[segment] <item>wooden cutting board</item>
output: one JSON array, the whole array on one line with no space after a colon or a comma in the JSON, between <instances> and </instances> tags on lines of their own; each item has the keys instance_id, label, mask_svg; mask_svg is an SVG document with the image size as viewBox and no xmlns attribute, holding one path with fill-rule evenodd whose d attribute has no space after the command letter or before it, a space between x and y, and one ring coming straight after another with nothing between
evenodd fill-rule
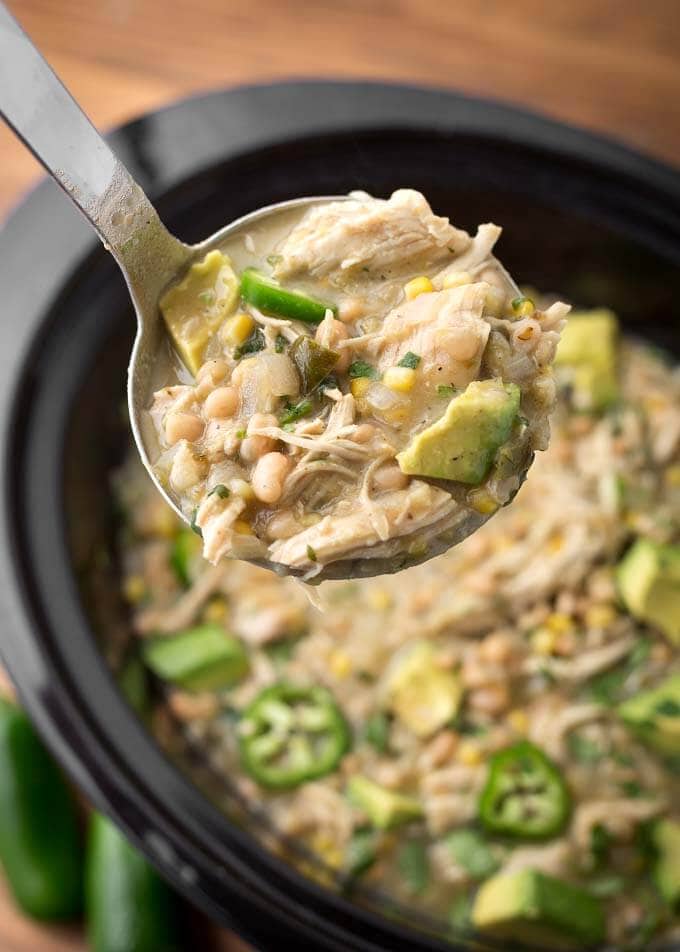
<instances>
[{"instance_id":1,"label":"wooden cutting board","mask_svg":"<svg viewBox=\"0 0 680 952\"><path fill-rule=\"evenodd\" d=\"M510 100L549 112L560 118L604 131L676 163L680 162L680 125L675 114L680 96L680 23L677 0L580 0L548 4L541 0L468 0L464 4L443 0L264 0L254 4L236 0L201 0L170 4L161 0L7 0L10 7L99 127L106 128L175 99L213 87L291 77L354 77L422 82ZM47 929L28 922L17 914L0 880L0 951L10 952L86 952L82 931L72 928ZM7 129L0 127L0 218L39 175L39 167ZM212 949L203 945L203 952L244 952L245 946L226 931L215 929Z\"/></svg>"}]
</instances>

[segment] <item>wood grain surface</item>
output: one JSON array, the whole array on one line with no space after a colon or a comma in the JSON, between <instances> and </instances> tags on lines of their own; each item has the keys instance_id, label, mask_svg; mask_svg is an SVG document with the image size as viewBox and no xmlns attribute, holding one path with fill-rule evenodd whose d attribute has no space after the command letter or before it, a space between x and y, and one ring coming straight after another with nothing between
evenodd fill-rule
<instances>
[{"instance_id":1,"label":"wood grain surface","mask_svg":"<svg viewBox=\"0 0 680 952\"><path fill-rule=\"evenodd\" d=\"M358 77L428 83L520 103L569 121L605 132L680 166L680 6L678 0L470 0L317 0L260 0L256 3L226 0L9 0L9 6L96 124L103 130L177 98L217 87L295 77ZM4 891L0 891L0 950L6 952L81 952L87 947L77 929L47 929L28 923L16 914ZM3 126L0 130L0 219L40 175L37 164ZM244 947L226 932L216 932L213 948L234 952Z\"/></svg>"}]
</instances>

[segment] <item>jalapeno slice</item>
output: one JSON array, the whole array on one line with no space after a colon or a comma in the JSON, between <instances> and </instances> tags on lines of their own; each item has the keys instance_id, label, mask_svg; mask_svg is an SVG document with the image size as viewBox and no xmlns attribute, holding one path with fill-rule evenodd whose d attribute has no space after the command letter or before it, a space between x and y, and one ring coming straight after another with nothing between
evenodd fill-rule
<instances>
[{"instance_id":1,"label":"jalapeno slice","mask_svg":"<svg viewBox=\"0 0 680 952\"><path fill-rule=\"evenodd\" d=\"M544 839L557 835L565 825L570 810L570 795L558 767L537 746L525 741L498 752L490 760L488 778L479 800L479 814L481 822L489 832L518 838L533 839Z\"/></svg>"},{"instance_id":2,"label":"jalapeno slice","mask_svg":"<svg viewBox=\"0 0 680 952\"><path fill-rule=\"evenodd\" d=\"M243 767L260 785L272 789L291 789L306 781L318 778L332 772L350 745L350 732L346 721L330 693L320 686L305 687L280 682L261 691L242 714L238 727L240 754Z\"/></svg>"},{"instance_id":3,"label":"jalapeno slice","mask_svg":"<svg viewBox=\"0 0 680 952\"><path fill-rule=\"evenodd\" d=\"M265 276L251 268L244 271L241 277L241 295L246 301L265 313L313 324L317 324L322 321L328 309L335 313L337 309L334 305L317 300L299 292L287 290L272 279Z\"/></svg>"}]
</instances>

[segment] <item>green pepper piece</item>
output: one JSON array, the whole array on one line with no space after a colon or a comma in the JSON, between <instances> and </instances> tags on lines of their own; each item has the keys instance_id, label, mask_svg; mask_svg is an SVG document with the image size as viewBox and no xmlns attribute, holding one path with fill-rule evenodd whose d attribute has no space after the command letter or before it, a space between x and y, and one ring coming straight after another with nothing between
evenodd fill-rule
<instances>
[{"instance_id":1,"label":"green pepper piece","mask_svg":"<svg viewBox=\"0 0 680 952\"><path fill-rule=\"evenodd\" d=\"M30 917L41 920L68 920L76 917L80 911L82 895L82 852L80 847L76 809L65 780L42 744L25 714L13 704L0 699L0 856L11 892L21 909Z\"/></svg>"},{"instance_id":2,"label":"green pepper piece","mask_svg":"<svg viewBox=\"0 0 680 952\"><path fill-rule=\"evenodd\" d=\"M188 588L197 576L197 568L202 564L201 552L202 546L200 538L191 529L180 529L173 541L170 553L170 563L181 585Z\"/></svg>"},{"instance_id":3,"label":"green pepper piece","mask_svg":"<svg viewBox=\"0 0 680 952\"><path fill-rule=\"evenodd\" d=\"M89 948L94 952L176 952L181 948L177 918L177 902L172 892L143 857L108 819L96 813L90 819L85 885Z\"/></svg>"},{"instance_id":4,"label":"green pepper piece","mask_svg":"<svg viewBox=\"0 0 680 952\"><path fill-rule=\"evenodd\" d=\"M331 693L319 686L302 687L280 682L261 691L244 711L238 729L241 761L244 768L260 785L273 789L291 789L306 781L319 778L333 771L350 745L349 728Z\"/></svg>"},{"instance_id":5,"label":"green pepper piece","mask_svg":"<svg viewBox=\"0 0 680 952\"><path fill-rule=\"evenodd\" d=\"M339 358L339 354L319 344L311 337L304 335L299 335L289 348L289 355L295 364L300 376L303 393L308 393L315 389L332 371Z\"/></svg>"},{"instance_id":6,"label":"green pepper piece","mask_svg":"<svg viewBox=\"0 0 680 952\"><path fill-rule=\"evenodd\" d=\"M249 671L249 661L245 648L240 640L226 633L221 626L214 624L205 624L171 636L158 637L145 643L142 648L143 658L150 669L160 678L170 682L185 690L194 692L222 690L240 681Z\"/></svg>"},{"instance_id":7,"label":"green pepper piece","mask_svg":"<svg viewBox=\"0 0 680 952\"><path fill-rule=\"evenodd\" d=\"M524 839L545 839L556 835L563 829L568 817L570 806L570 796L558 767L538 748L526 740L496 753L490 760L488 778L479 800L479 814L482 824L489 832Z\"/></svg>"},{"instance_id":8,"label":"green pepper piece","mask_svg":"<svg viewBox=\"0 0 680 952\"><path fill-rule=\"evenodd\" d=\"M333 305L317 300L299 292L287 290L275 281L252 269L246 269L241 276L241 294L243 299L266 314L271 314L308 323L319 324L323 319L328 309L336 314L337 308Z\"/></svg>"}]
</instances>

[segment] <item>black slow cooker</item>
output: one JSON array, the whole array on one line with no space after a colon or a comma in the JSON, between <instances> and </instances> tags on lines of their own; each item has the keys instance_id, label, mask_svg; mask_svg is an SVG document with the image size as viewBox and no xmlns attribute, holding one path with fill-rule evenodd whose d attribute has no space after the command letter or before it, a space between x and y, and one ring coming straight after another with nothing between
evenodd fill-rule
<instances>
[{"instance_id":1,"label":"black slow cooker","mask_svg":"<svg viewBox=\"0 0 680 952\"><path fill-rule=\"evenodd\" d=\"M126 365L134 330L132 309L116 266L57 188L45 181L17 209L0 235L0 407L3 457L0 550L1 654L39 731L71 777L97 807L110 814L175 887L214 918L237 929L263 950L419 950L483 948L471 938L456 937L379 897L352 897L318 886L260 847L229 809L227 789L218 789L199 759L166 756L118 694L101 646L124 636L126 621L117 586L109 478L128 442L122 420ZM422 190L435 210L467 228L490 219L508 226L499 250L506 265L522 282L559 292L583 306L606 303L616 310L628 329L680 353L676 315L680 296L680 174L612 142L509 107L439 91L376 84L314 82L243 88L190 100L132 122L111 136L112 145L152 198L169 228L186 241L196 241L254 207L306 194L333 194L360 188L382 197L405 185Z\"/></svg>"}]
</instances>

